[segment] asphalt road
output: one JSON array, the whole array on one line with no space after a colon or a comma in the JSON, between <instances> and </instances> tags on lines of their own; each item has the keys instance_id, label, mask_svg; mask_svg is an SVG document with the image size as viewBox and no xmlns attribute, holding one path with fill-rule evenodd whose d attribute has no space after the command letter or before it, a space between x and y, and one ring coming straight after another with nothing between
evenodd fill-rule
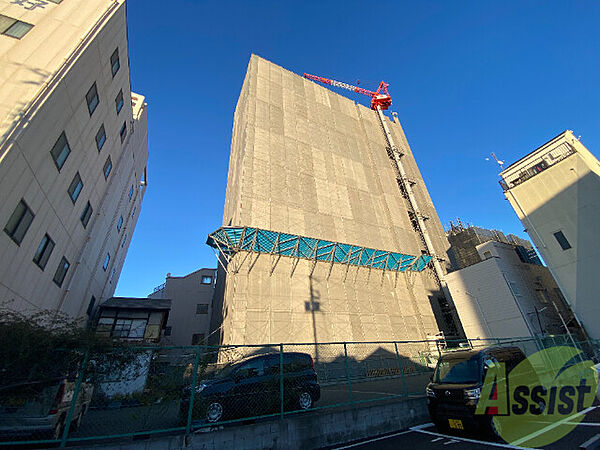
<instances>
[{"instance_id":1,"label":"asphalt road","mask_svg":"<svg viewBox=\"0 0 600 450\"><path fill-rule=\"evenodd\" d=\"M523 448L502 443L490 441L486 436L462 433L450 434L439 433L431 423L416 426L405 431L382 436L377 436L357 442L333 448L338 450L345 449L367 449L376 448L380 450L404 448L427 449L446 449L450 448L454 450L494 448ZM600 436L600 404L587 413L584 419L574 430L557 442L545 447L550 450L558 450L577 449L596 436Z\"/></svg>"}]
</instances>

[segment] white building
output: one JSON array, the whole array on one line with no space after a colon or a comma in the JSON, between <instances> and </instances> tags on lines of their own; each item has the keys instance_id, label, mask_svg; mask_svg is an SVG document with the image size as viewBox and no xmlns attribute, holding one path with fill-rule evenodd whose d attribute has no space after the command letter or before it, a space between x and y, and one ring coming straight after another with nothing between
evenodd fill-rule
<instances>
[{"instance_id":1,"label":"white building","mask_svg":"<svg viewBox=\"0 0 600 450\"><path fill-rule=\"evenodd\" d=\"M146 185L146 165L148 153L146 105L144 97L131 92L125 4L124 0L80 0L20 1L0 0L0 170L0 224L4 231L0 235L0 306L28 313L44 310L61 311L73 317L85 317L93 312L94 306L112 296L138 219Z\"/></svg>"},{"instance_id":2,"label":"white building","mask_svg":"<svg viewBox=\"0 0 600 450\"><path fill-rule=\"evenodd\" d=\"M559 289L548 269L541 265L524 262L517 251L515 245L500 242L490 241L476 246L476 250L481 257L481 261L448 274L446 279L467 338L504 338L575 333L577 328L571 312L564 302Z\"/></svg>"},{"instance_id":3,"label":"white building","mask_svg":"<svg viewBox=\"0 0 600 450\"><path fill-rule=\"evenodd\" d=\"M600 226L600 163L570 131L565 131L508 167L500 174L505 194L560 287L565 297L590 337L600 339L600 264L600 241L597 236Z\"/></svg>"}]
</instances>

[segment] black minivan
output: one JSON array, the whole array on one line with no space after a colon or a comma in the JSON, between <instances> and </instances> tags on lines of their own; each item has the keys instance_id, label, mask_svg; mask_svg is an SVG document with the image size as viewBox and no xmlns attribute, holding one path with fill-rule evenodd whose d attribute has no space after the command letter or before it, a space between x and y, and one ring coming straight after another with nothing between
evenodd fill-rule
<instances>
[{"instance_id":1,"label":"black minivan","mask_svg":"<svg viewBox=\"0 0 600 450\"><path fill-rule=\"evenodd\" d=\"M249 358L237 363L228 365L218 372L214 378L200 381L196 387L192 416L193 420L205 420L210 423L239 418L257 416L279 412L281 407L280 397L281 387L281 367L280 354L266 354ZM320 397L320 389L311 356L305 353L287 352L283 354L283 381L284 407L288 410L308 410ZM190 390L189 386L184 392L180 406L180 416L183 421L187 418L189 408Z\"/></svg>"},{"instance_id":2,"label":"black minivan","mask_svg":"<svg viewBox=\"0 0 600 450\"><path fill-rule=\"evenodd\" d=\"M427 399L430 418L439 431L460 430L483 431L498 438L491 415L475 415L476 406L479 399L487 367L500 362L505 363L507 374L526 357L519 347L489 347L483 349L461 350L442 355L438 361L430 382L426 388Z\"/></svg>"}]
</instances>

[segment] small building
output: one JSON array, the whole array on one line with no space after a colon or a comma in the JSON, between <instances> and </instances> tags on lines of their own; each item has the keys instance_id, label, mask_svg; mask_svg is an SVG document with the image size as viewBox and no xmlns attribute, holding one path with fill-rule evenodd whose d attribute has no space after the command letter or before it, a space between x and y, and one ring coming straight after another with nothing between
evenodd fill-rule
<instances>
[{"instance_id":1,"label":"small building","mask_svg":"<svg viewBox=\"0 0 600 450\"><path fill-rule=\"evenodd\" d=\"M167 298L171 300L171 309L165 330L163 342L168 345L182 346L187 345L200 345L205 343L209 334L213 304L213 296L215 291L216 269L210 268L203 268L182 277L175 277L168 273L164 283L156 288L149 298L158 300Z\"/></svg>"},{"instance_id":2,"label":"small building","mask_svg":"<svg viewBox=\"0 0 600 450\"><path fill-rule=\"evenodd\" d=\"M524 260L514 244L492 241L474 246L480 261L447 274L447 282L467 338L502 338L567 334L578 335L579 329L572 313L565 301L558 286L549 271L545 266Z\"/></svg>"},{"instance_id":3,"label":"small building","mask_svg":"<svg viewBox=\"0 0 600 450\"><path fill-rule=\"evenodd\" d=\"M96 333L102 335L123 340L159 343L164 333L171 306L171 300L165 299L133 298L125 297L113 297L99 306L96 327Z\"/></svg>"}]
</instances>

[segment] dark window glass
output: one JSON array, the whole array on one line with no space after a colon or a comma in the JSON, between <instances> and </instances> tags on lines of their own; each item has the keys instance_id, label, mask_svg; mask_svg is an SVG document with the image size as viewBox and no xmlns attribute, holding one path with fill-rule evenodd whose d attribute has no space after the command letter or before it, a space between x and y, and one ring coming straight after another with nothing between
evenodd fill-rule
<instances>
[{"instance_id":1,"label":"dark window glass","mask_svg":"<svg viewBox=\"0 0 600 450\"><path fill-rule=\"evenodd\" d=\"M563 250L567 250L571 248L572 248L569 242L561 230L553 234L556 239Z\"/></svg>"},{"instance_id":2,"label":"dark window glass","mask_svg":"<svg viewBox=\"0 0 600 450\"><path fill-rule=\"evenodd\" d=\"M192 345L202 345L204 342L205 338L205 334L203 333L192 334Z\"/></svg>"},{"instance_id":3,"label":"dark window glass","mask_svg":"<svg viewBox=\"0 0 600 450\"><path fill-rule=\"evenodd\" d=\"M118 48L113 52L113 53L110 58L112 76L114 77L118 71L120 67L119 55Z\"/></svg>"},{"instance_id":4,"label":"dark window glass","mask_svg":"<svg viewBox=\"0 0 600 450\"><path fill-rule=\"evenodd\" d=\"M96 300L95 296L92 296L88 305L87 311L86 312L89 317L91 317L93 313Z\"/></svg>"},{"instance_id":5,"label":"dark window glass","mask_svg":"<svg viewBox=\"0 0 600 450\"><path fill-rule=\"evenodd\" d=\"M0 34L8 36L19 39L23 37L29 30L33 28L33 25L2 15L0 15Z\"/></svg>"},{"instance_id":6,"label":"dark window glass","mask_svg":"<svg viewBox=\"0 0 600 450\"><path fill-rule=\"evenodd\" d=\"M80 176L78 172L77 172L68 189L68 193L74 205L83 187L83 184Z\"/></svg>"},{"instance_id":7,"label":"dark window glass","mask_svg":"<svg viewBox=\"0 0 600 450\"><path fill-rule=\"evenodd\" d=\"M196 314L208 314L208 304L197 304Z\"/></svg>"},{"instance_id":8,"label":"dark window glass","mask_svg":"<svg viewBox=\"0 0 600 450\"><path fill-rule=\"evenodd\" d=\"M55 273L53 280L56 285L57 283L57 286L61 287L68 271L70 264L67 259L63 256L59 265Z\"/></svg>"},{"instance_id":9,"label":"dark window glass","mask_svg":"<svg viewBox=\"0 0 600 450\"><path fill-rule=\"evenodd\" d=\"M251 360L246 363L242 364L238 370L236 375L242 379L247 378L251 378L264 375L264 358L256 358L258 359Z\"/></svg>"},{"instance_id":10,"label":"dark window glass","mask_svg":"<svg viewBox=\"0 0 600 450\"><path fill-rule=\"evenodd\" d=\"M103 270L106 271L108 267L110 260L110 253L107 253L107 254L104 261L103 266Z\"/></svg>"},{"instance_id":11,"label":"dark window glass","mask_svg":"<svg viewBox=\"0 0 600 450\"><path fill-rule=\"evenodd\" d=\"M97 89L96 83L94 81L94 83L87 93L86 98L88 109L90 116L92 115L99 103L99 99Z\"/></svg>"},{"instance_id":12,"label":"dark window glass","mask_svg":"<svg viewBox=\"0 0 600 450\"><path fill-rule=\"evenodd\" d=\"M127 131L126 122L123 122L123 124L121 128L120 133L121 143L123 143L127 135Z\"/></svg>"},{"instance_id":13,"label":"dark window glass","mask_svg":"<svg viewBox=\"0 0 600 450\"><path fill-rule=\"evenodd\" d=\"M33 258L33 262L40 267L43 271L53 250L55 245L52 239L46 234L39 245Z\"/></svg>"},{"instance_id":14,"label":"dark window glass","mask_svg":"<svg viewBox=\"0 0 600 450\"><path fill-rule=\"evenodd\" d=\"M120 113L124 103L123 94L122 90L120 90L115 100L116 111L118 115L119 112Z\"/></svg>"},{"instance_id":15,"label":"dark window glass","mask_svg":"<svg viewBox=\"0 0 600 450\"><path fill-rule=\"evenodd\" d=\"M109 283L111 283L112 284L114 277L116 273L116 269L113 268L109 281Z\"/></svg>"},{"instance_id":16,"label":"dark window glass","mask_svg":"<svg viewBox=\"0 0 600 450\"><path fill-rule=\"evenodd\" d=\"M58 170L60 171L64 164L71 151L66 136L65 132L63 131L56 142L51 150L51 154Z\"/></svg>"},{"instance_id":17,"label":"dark window glass","mask_svg":"<svg viewBox=\"0 0 600 450\"><path fill-rule=\"evenodd\" d=\"M103 172L106 180L108 178L112 169L112 162L110 156L109 156L106 161L103 168Z\"/></svg>"},{"instance_id":18,"label":"dark window glass","mask_svg":"<svg viewBox=\"0 0 600 450\"><path fill-rule=\"evenodd\" d=\"M124 235L121 245L121 248L123 248L126 242L127 238L127 234Z\"/></svg>"},{"instance_id":19,"label":"dark window glass","mask_svg":"<svg viewBox=\"0 0 600 450\"><path fill-rule=\"evenodd\" d=\"M117 224L117 231L120 232L123 224L123 216L120 216L119 220Z\"/></svg>"},{"instance_id":20,"label":"dark window glass","mask_svg":"<svg viewBox=\"0 0 600 450\"><path fill-rule=\"evenodd\" d=\"M213 277L209 276L202 276L202 280L201 283L204 284L212 284L213 280Z\"/></svg>"},{"instance_id":21,"label":"dark window glass","mask_svg":"<svg viewBox=\"0 0 600 450\"><path fill-rule=\"evenodd\" d=\"M133 195L133 184L130 189L128 194L129 200L131 200Z\"/></svg>"},{"instance_id":22,"label":"dark window glass","mask_svg":"<svg viewBox=\"0 0 600 450\"><path fill-rule=\"evenodd\" d=\"M172 327L170 326L166 326L164 332L164 336L170 336L172 331Z\"/></svg>"},{"instance_id":23,"label":"dark window glass","mask_svg":"<svg viewBox=\"0 0 600 450\"><path fill-rule=\"evenodd\" d=\"M21 200L12 214L7 223L4 230L13 240L18 246L21 243L27 231L33 220L34 216L33 212L31 210L23 200Z\"/></svg>"},{"instance_id":24,"label":"dark window glass","mask_svg":"<svg viewBox=\"0 0 600 450\"><path fill-rule=\"evenodd\" d=\"M102 148L106 140L106 134L104 125L102 124L95 137L96 142L98 151L100 151Z\"/></svg>"},{"instance_id":25,"label":"dark window glass","mask_svg":"<svg viewBox=\"0 0 600 450\"><path fill-rule=\"evenodd\" d=\"M92 214L93 210L89 201L88 201L81 215L80 219L83 225L84 229L86 228L88 224Z\"/></svg>"}]
</instances>

